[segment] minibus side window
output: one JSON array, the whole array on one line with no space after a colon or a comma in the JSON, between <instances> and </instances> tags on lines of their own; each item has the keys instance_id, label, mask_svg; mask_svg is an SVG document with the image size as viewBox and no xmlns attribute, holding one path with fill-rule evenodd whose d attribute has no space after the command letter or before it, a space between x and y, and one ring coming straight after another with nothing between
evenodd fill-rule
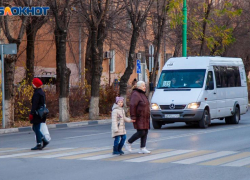
<instances>
[{"instance_id":1,"label":"minibus side window","mask_svg":"<svg viewBox=\"0 0 250 180\"><path fill-rule=\"evenodd\" d=\"M209 90L213 90L214 88L214 84L213 75L212 71L209 71L207 76L206 85L206 89Z\"/></svg>"},{"instance_id":2,"label":"minibus side window","mask_svg":"<svg viewBox=\"0 0 250 180\"><path fill-rule=\"evenodd\" d=\"M235 83L235 87L241 87L241 80L240 76L239 67L233 67L234 69Z\"/></svg>"},{"instance_id":3,"label":"minibus side window","mask_svg":"<svg viewBox=\"0 0 250 180\"><path fill-rule=\"evenodd\" d=\"M218 67L220 68L220 71L221 85L222 88L228 87L228 82L229 84L228 77L228 71L227 67L223 66Z\"/></svg>"},{"instance_id":4,"label":"minibus side window","mask_svg":"<svg viewBox=\"0 0 250 180\"><path fill-rule=\"evenodd\" d=\"M216 87L219 88L221 87L221 82L220 71L220 67L218 66L214 66L214 70L216 82Z\"/></svg>"}]
</instances>

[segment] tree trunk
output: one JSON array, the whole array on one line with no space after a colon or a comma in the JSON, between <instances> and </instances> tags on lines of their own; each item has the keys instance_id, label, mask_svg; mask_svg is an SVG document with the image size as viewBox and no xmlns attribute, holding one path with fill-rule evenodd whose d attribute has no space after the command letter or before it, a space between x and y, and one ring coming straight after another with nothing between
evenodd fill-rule
<instances>
[{"instance_id":1,"label":"tree trunk","mask_svg":"<svg viewBox=\"0 0 250 180\"><path fill-rule=\"evenodd\" d=\"M14 124L14 96L15 92L14 85L15 64L16 64L17 57L16 55L12 56L8 55L4 60L5 72L4 70L5 80L5 116L6 128L9 128L13 126Z\"/></svg>"},{"instance_id":2,"label":"tree trunk","mask_svg":"<svg viewBox=\"0 0 250 180\"><path fill-rule=\"evenodd\" d=\"M35 44L35 39L37 31L32 25L33 24L29 23L26 28L27 43L26 52L26 79L28 84L31 84L34 77L34 55L35 47L34 42Z\"/></svg>"},{"instance_id":3,"label":"tree trunk","mask_svg":"<svg viewBox=\"0 0 250 180\"><path fill-rule=\"evenodd\" d=\"M204 51L205 39L206 35L207 21L210 13L211 7L213 2L211 0L210 4L208 1L207 8L205 14L204 21L203 19L203 24L202 28L203 26L202 33L201 43L200 52L200 56L203 56L204 55Z\"/></svg>"},{"instance_id":4,"label":"tree trunk","mask_svg":"<svg viewBox=\"0 0 250 180\"><path fill-rule=\"evenodd\" d=\"M89 86L91 84L92 76L91 70L92 68L92 64L91 59L92 61L91 52L91 40L92 42L91 37L92 37L91 33L91 30L89 30L89 34L87 42L86 50L85 59L85 70L86 68L85 74L85 78Z\"/></svg>"},{"instance_id":5,"label":"tree trunk","mask_svg":"<svg viewBox=\"0 0 250 180\"><path fill-rule=\"evenodd\" d=\"M173 57L179 57L181 49L181 45L182 45L179 38L176 40L175 48L174 52Z\"/></svg>"},{"instance_id":6,"label":"tree trunk","mask_svg":"<svg viewBox=\"0 0 250 180\"><path fill-rule=\"evenodd\" d=\"M69 68L67 67L66 62L66 45L67 31L61 31L58 29L55 30L56 48L56 54L57 74L57 93L59 89L59 118L60 122L65 122L69 121L69 81L71 72Z\"/></svg>"},{"instance_id":7,"label":"tree trunk","mask_svg":"<svg viewBox=\"0 0 250 180\"><path fill-rule=\"evenodd\" d=\"M139 28L137 27L133 29L133 33L131 39L129 54L128 59L128 66L125 71L122 77L121 76L120 85L120 96L125 97L126 97L127 83L130 77L133 72L134 68L134 60L135 54L135 50L137 42L139 35ZM124 103L126 104L126 98ZM133 57L131 55L133 54Z\"/></svg>"},{"instance_id":8,"label":"tree trunk","mask_svg":"<svg viewBox=\"0 0 250 180\"><path fill-rule=\"evenodd\" d=\"M92 60L92 71L91 90L91 96L89 114L89 118L90 120L94 120L99 119L99 99L100 87L101 77L103 69L102 65L103 61L103 46L104 40L106 36L106 27L104 21L102 20L99 25L98 29L94 27L92 28L91 39L91 44L92 56L91 54Z\"/></svg>"}]
</instances>

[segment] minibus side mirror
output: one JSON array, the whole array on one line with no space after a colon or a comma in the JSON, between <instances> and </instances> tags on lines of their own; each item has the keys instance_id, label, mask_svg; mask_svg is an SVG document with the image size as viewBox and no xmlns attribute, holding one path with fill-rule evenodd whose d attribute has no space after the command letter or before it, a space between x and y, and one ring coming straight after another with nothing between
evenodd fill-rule
<instances>
[{"instance_id":1,"label":"minibus side mirror","mask_svg":"<svg viewBox=\"0 0 250 180\"><path fill-rule=\"evenodd\" d=\"M214 82L212 81L210 81L208 85L209 86L206 86L205 90L213 90L214 88Z\"/></svg>"}]
</instances>

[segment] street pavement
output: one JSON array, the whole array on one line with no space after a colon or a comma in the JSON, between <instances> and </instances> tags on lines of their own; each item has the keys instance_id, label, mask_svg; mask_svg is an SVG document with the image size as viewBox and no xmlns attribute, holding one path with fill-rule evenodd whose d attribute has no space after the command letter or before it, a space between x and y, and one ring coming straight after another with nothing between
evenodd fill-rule
<instances>
[{"instance_id":1,"label":"street pavement","mask_svg":"<svg viewBox=\"0 0 250 180\"><path fill-rule=\"evenodd\" d=\"M250 162L250 144L249 140L250 124L250 112L242 116L239 125L226 125L224 120L214 120L208 129L200 129L196 126L188 126L183 123L178 123L166 125L160 130L150 129L147 144L147 148L153 152L150 155L138 154L140 141L135 142L132 146L134 152L130 153L125 151L125 155L119 156L115 156L111 154L112 150L113 140L111 137L111 128L110 124L89 126L73 128L51 129L50 131L52 139L51 143L43 151L30 151L31 147L35 146L35 138L33 132L26 132L0 135L0 180L75 180L80 180L84 179L93 180L143 180L147 179L160 180L233 180L238 179L245 180L249 180ZM135 131L131 124L126 124L127 134L128 139Z\"/></svg>"}]
</instances>

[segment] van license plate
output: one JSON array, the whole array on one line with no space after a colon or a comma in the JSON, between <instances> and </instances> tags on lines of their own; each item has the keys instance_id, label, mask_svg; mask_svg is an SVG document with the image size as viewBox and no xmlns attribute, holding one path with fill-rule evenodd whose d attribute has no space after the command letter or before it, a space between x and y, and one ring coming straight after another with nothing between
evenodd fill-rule
<instances>
[{"instance_id":1,"label":"van license plate","mask_svg":"<svg viewBox=\"0 0 250 180\"><path fill-rule=\"evenodd\" d=\"M180 116L180 114L165 114L165 118L179 118Z\"/></svg>"}]
</instances>

